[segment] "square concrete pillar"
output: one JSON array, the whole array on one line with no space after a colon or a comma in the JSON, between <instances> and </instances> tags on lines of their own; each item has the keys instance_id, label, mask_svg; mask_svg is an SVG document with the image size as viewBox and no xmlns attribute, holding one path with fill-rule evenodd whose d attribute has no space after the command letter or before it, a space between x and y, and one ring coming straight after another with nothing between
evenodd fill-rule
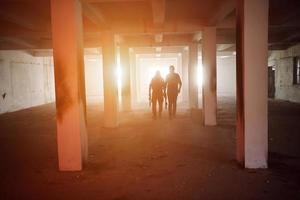
<instances>
[{"instance_id":1,"label":"square concrete pillar","mask_svg":"<svg viewBox=\"0 0 300 200\"><path fill-rule=\"evenodd\" d=\"M131 111L131 72L130 65L129 50L128 46L127 46L123 44L123 45L120 46L120 60L122 71L122 110L125 111Z\"/></svg>"},{"instance_id":2,"label":"square concrete pillar","mask_svg":"<svg viewBox=\"0 0 300 200\"><path fill-rule=\"evenodd\" d=\"M103 63L103 75L104 97L104 127L109 128L114 128L118 126L118 96L117 73L116 50L114 36L114 34L110 32L103 32L102 37L102 41L103 47L102 45Z\"/></svg>"},{"instance_id":3,"label":"square concrete pillar","mask_svg":"<svg viewBox=\"0 0 300 200\"><path fill-rule=\"evenodd\" d=\"M130 94L132 95L132 100L131 104L136 105L137 103L137 95L138 97L137 92L137 80L136 75L137 77L136 68L136 55L134 51L135 50L131 48L129 53L130 63L130 71L131 73L130 78L131 86L131 90Z\"/></svg>"},{"instance_id":4,"label":"square concrete pillar","mask_svg":"<svg viewBox=\"0 0 300 200\"><path fill-rule=\"evenodd\" d=\"M182 52L182 60L181 58L182 64L182 95L184 104L188 105L189 101L189 84L188 73L189 69L188 65L189 55L188 50L189 49L185 48L184 49Z\"/></svg>"},{"instance_id":5,"label":"square concrete pillar","mask_svg":"<svg viewBox=\"0 0 300 200\"><path fill-rule=\"evenodd\" d=\"M59 169L63 171L77 171L82 169L82 162L87 159L87 147L86 108L85 89L84 72L83 49L82 16L80 0L67 0L63 1L59 0L51 0L51 11L52 33L55 80L56 106L57 134Z\"/></svg>"},{"instance_id":6,"label":"square concrete pillar","mask_svg":"<svg viewBox=\"0 0 300 200\"><path fill-rule=\"evenodd\" d=\"M203 72L203 96L202 94L203 100L203 117L204 125L212 126L217 124L217 110L216 79L216 50L217 52L216 45L216 27L205 27L203 31L202 46L202 50Z\"/></svg>"},{"instance_id":7,"label":"square concrete pillar","mask_svg":"<svg viewBox=\"0 0 300 200\"><path fill-rule=\"evenodd\" d=\"M268 105L268 81L268 68L268 0L239 0L237 7L237 160L243 164L246 168L267 168L268 150L268 113L267 109Z\"/></svg>"},{"instance_id":8,"label":"square concrete pillar","mask_svg":"<svg viewBox=\"0 0 300 200\"><path fill-rule=\"evenodd\" d=\"M198 58L198 44L196 43L194 43L189 45L189 60L188 69L189 87L189 105L190 109L197 109L198 107L198 95L197 76Z\"/></svg>"}]
</instances>

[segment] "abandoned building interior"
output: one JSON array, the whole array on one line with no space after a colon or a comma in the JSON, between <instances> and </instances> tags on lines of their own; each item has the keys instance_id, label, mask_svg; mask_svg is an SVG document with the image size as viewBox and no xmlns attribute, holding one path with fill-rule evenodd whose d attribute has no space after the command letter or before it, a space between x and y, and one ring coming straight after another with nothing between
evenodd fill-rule
<instances>
[{"instance_id":1,"label":"abandoned building interior","mask_svg":"<svg viewBox=\"0 0 300 200\"><path fill-rule=\"evenodd\" d=\"M300 0L0 0L0 199L214 199L300 199ZM177 99L178 109L177 118L170 120L164 107L162 119L152 120L148 92L149 84L157 69L165 79L171 64L182 79L182 88Z\"/></svg>"}]
</instances>

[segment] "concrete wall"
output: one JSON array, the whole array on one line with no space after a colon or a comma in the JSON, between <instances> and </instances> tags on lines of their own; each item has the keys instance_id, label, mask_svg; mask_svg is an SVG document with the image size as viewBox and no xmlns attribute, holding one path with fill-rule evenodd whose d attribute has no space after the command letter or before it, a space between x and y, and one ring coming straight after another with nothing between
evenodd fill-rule
<instances>
[{"instance_id":1,"label":"concrete wall","mask_svg":"<svg viewBox=\"0 0 300 200\"><path fill-rule=\"evenodd\" d=\"M85 80L86 94L88 103L95 102L103 101L103 71L102 56L90 55L86 55L85 58Z\"/></svg>"},{"instance_id":2,"label":"concrete wall","mask_svg":"<svg viewBox=\"0 0 300 200\"><path fill-rule=\"evenodd\" d=\"M0 113L10 112L43 104L53 102L54 98L54 84L53 65L51 65L51 60L43 58L30 56L30 55L20 51L0 51Z\"/></svg>"},{"instance_id":3,"label":"concrete wall","mask_svg":"<svg viewBox=\"0 0 300 200\"><path fill-rule=\"evenodd\" d=\"M275 98L278 99L286 100L294 102L300 102L300 85L293 85L293 57L298 56L300 56L300 45L297 45L283 51L274 51L270 52L269 60L269 64L267 65L275 67Z\"/></svg>"},{"instance_id":4,"label":"concrete wall","mask_svg":"<svg viewBox=\"0 0 300 200\"><path fill-rule=\"evenodd\" d=\"M0 113L11 112L44 104L54 102L55 100L54 66L52 57L34 57L22 51L0 51ZM85 78L87 101L90 102L98 102L103 100L102 58L101 56L87 55L85 58Z\"/></svg>"},{"instance_id":5,"label":"concrete wall","mask_svg":"<svg viewBox=\"0 0 300 200\"><path fill-rule=\"evenodd\" d=\"M231 53L227 52L222 55L222 53L218 53L217 58L217 97L227 96L228 97L235 97L236 95L236 56ZM203 99L202 98L202 87L198 87L198 102L199 108L202 108ZM199 57L198 64L201 68L202 64L201 57ZM203 70L199 70L201 75L202 71Z\"/></svg>"},{"instance_id":6,"label":"concrete wall","mask_svg":"<svg viewBox=\"0 0 300 200\"><path fill-rule=\"evenodd\" d=\"M217 59L217 95L220 96L235 96L236 94L236 60L235 56L218 56Z\"/></svg>"}]
</instances>

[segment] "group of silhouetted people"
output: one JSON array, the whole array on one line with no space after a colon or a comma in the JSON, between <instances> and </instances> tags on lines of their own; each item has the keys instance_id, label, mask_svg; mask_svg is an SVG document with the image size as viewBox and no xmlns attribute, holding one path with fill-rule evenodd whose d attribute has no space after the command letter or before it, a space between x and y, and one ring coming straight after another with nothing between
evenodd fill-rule
<instances>
[{"instance_id":1,"label":"group of silhouetted people","mask_svg":"<svg viewBox=\"0 0 300 200\"><path fill-rule=\"evenodd\" d=\"M172 64L169 68L169 73L164 80L161 76L159 71L157 71L155 75L152 79L149 86L149 101L151 105L152 103L152 109L153 119L157 119L157 103L159 106L159 112L158 116L161 117L163 108L163 103L165 99L165 104L168 109L169 115L169 119L176 118L177 97L180 92L182 84L181 79L178 73L175 73L175 68Z\"/></svg>"}]
</instances>

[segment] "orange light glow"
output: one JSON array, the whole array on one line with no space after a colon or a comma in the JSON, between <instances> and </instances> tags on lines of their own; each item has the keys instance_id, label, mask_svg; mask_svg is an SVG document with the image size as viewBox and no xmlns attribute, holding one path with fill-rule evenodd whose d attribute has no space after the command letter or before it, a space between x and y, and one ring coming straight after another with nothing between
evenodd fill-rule
<instances>
[{"instance_id":1,"label":"orange light glow","mask_svg":"<svg viewBox=\"0 0 300 200\"><path fill-rule=\"evenodd\" d=\"M201 62L198 63L197 72L197 83L198 87L202 87L203 81L203 67Z\"/></svg>"},{"instance_id":2,"label":"orange light glow","mask_svg":"<svg viewBox=\"0 0 300 200\"><path fill-rule=\"evenodd\" d=\"M117 82L118 92L119 96L118 94L119 103L121 103L122 99L122 68L120 60L120 54L118 54L117 57L117 61L116 76Z\"/></svg>"}]
</instances>

